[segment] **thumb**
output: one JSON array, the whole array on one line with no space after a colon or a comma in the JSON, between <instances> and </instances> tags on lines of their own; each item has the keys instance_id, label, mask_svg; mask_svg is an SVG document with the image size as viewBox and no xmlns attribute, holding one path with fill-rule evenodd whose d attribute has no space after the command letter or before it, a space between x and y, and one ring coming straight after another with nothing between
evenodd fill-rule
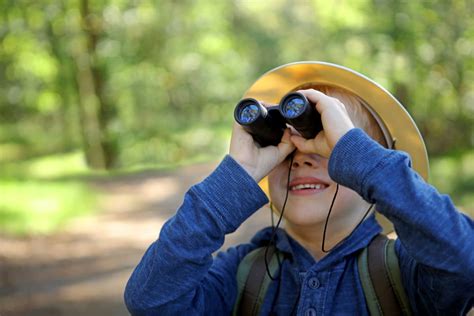
<instances>
[{"instance_id":1,"label":"thumb","mask_svg":"<svg viewBox=\"0 0 474 316\"><path fill-rule=\"evenodd\" d=\"M290 137L291 137L291 133L290 129L287 128L284 132L281 141L278 145L278 158L279 162L283 161L289 154L295 150L295 146Z\"/></svg>"},{"instance_id":2,"label":"thumb","mask_svg":"<svg viewBox=\"0 0 474 316\"><path fill-rule=\"evenodd\" d=\"M299 151L306 154L317 154L327 158L330 156L331 151L327 143L324 131L322 131L313 139L306 139L298 135L292 135L291 140Z\"/></svg>"},{"instance_id":3,"label":"thumb","mask_svg":"<svg viewBox=\"0 0 474 316\"><path fill-rule=\"evenodd\" d=\"M311 153L315 153L316 150L315 141L314 139L306 139L298 135L291 135L291 140L299 151L306 154Z\"/></svg>"}]
</instances>

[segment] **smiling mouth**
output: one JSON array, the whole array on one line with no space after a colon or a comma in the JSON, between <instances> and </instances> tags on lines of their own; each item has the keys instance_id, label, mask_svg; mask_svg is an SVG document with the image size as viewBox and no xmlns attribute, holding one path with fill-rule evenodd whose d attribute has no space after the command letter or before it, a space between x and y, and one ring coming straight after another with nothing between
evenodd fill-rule
<instances>
[{"instance_id":1,"label":"smiling mouth","mask_svg":"<svg viewBox=\"0 0 474 316\"><path fill-rule=\"evenodd\" d=\"M330 185L323 180L319 178L310 176L311 177L300 177L296 176L289 184L289 193L296 195L306 195L317 194L327 189Z\"/></svg>"},{"instance_id":2,"label":"smiling mouth","mask_svg":"<svg viewBox=\"0 0 474 316\"><path fill-rule=\"evenodd\" d=\"M326 186L328 185L323 184L299 184L290 187L290 191L313 190L322 190L328 187Z\"/></svg>"}]
</instances>

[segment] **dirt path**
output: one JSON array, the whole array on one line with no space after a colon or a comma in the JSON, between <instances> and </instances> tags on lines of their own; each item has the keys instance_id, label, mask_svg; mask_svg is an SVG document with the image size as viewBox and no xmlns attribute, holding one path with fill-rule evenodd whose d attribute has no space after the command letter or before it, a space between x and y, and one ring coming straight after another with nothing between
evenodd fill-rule
<instances>
[{"instance_id":1,"label":"dirt path","mask_svg":"<svg viewBox=\"0 0 474 316\"><path fill-rule=\"evenodd\" d=\"M214 169L215 164L207 164L187 167L177 172L145 172L90 184L99 192L101 213L97 216L76 221L61 233L53 236L22 239L0 237L0 316L60 316L128 315L122 297L125 283L146 249L157 237L164 222L173 215L182 200L184 193L191 185L200 181ZM256 213L250 218L234 233L227 236L223 249L232 244L247 241L258 229L270 223L268 209ZM474 310L469 315L474 316Z\"/></svg>"},{"instance_id":2,"label":"dirt path","mask_svg":"<svg viewBox=\"0 0 474 316\"><path fill-rule=\"evenodd\" d=\"M48 316L63 315L73 316L80 315L128 315L122 297L125 284L133 269L150 243L156 239L163 224L174 212L181 203L184 192L193 184L198 182L214 169L215 164L205 164L187 167L177 172L149 172L116 178L91 184L100 194L100 205L102 212L97 216L76 221L59 234L53 236L18 239L0 237L0 316L30 315ZM224 248L230 244L247 241L256 231L270 222L268 212L260 211L246 221L237 232L227 237Z\"/></svg>"}]
</instances>

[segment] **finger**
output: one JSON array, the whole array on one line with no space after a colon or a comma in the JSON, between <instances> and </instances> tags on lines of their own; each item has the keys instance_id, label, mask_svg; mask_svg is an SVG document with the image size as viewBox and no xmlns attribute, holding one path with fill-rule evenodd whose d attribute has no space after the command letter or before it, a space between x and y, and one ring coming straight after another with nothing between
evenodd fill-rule
<instances>
[{"instance_id":1,"label":"finger","mask_svg":"<svg viewBox=\"0 0 474 316\"><path fill-rule=\"evenodd\" d=\"M296 135L292 135L290 139L298 150L303 153L315 153L316 149L314 140L312 139L306 139L300 136Z\"/></svg>"},{"instance_id":2,"label":"finger","mask_svg":"<svg viewBox=\"0 0 474 316\"><path fill-rule=\"evenodd\" d=\"M281 143L285 143L294 145L292 143L290 138L292 134L292 132L290 128L286 128L282 136Z\"/></svg>"},{"instance_id":3,"label":"finger","mask_svg":"<svg viewBox=\"0 0 474 316\"><path fill-rule=\"evenodd\" d=\"M237 133L240 131L238 130L243 130L243 127L239 124L236 122L234 122L232 128L232 133Z\"/></svg>"},{"instance_id":4,"label":"finger","mask_svg":"<svg viewBox=\"0 0 474 316\"><path fill-rule=\"evenodd\" d=\"M299 136L292 136L291 139L294 144L299 151L306 154L317 154L324 157L328 158L331 154L331 150L327 143L325 136L324 131L321 131L316 137L315 139L309 139L309 140Z\"/></svg>"},{"instance_id":5,"label":"finger","mask_svg":"<svg viewBox=\"0 0 474 316\"><path fill-rule=\"evenodd\" d=\"M248 140L252 139L252 135L245 130L244 127L239 124L235 122L234 121L232 132L232 137L236 137L243 138Z\"/></svg>"},{"instance_id":6,"label":"finger","mask_svg":"<svg viewBox=\"0 0 474 316\"><path fill-rule=\"evenodd\" d=\"M278 145L279 157L281 161L289 155L296 148L294 144L291 140L291 132L289 128L287 128L284 132L281 141Z\"/></svg>"},{"instance_id":7,"label":"finger","mask_svg":"<svg viewBox=\"0 0 474 316\"><path fill-rule=\"evenodd\" d=\"M301 135L293 126L289 125L288 124L288 129L290 129L290 135L297 135L301 136Z\"/></svg>"},{"instance_id":8,"label":"finger","mask_svg":"<svg viewBox=\"0 0 474 316\"><path fill-rule=\"evenodd\" d=\"M302 94L310 101L315 104L317 104L320 102L325 100L326 99L330 98L330 97L320 91L312 89L307 89L309 90L298 90L297 92L301 93Z\"/></svg>"},{"instance_id":9,"label":"finger","mask_svg":"<svg viewBox=\"0 0 474 316\"><path fill-rule=\"evenodd\" d=\"M343 109L343 111L346 111L345 106L336 98L327 95L320 91L312 89L307 89L309 90L298 90L298 93L299 92L306 96L307 99L314 104L317 111L318 111L321 115L325 108L326 108L330 106L333 107L337 107Z\"/></svg>"},{"instance_id":10,"label":"finger","mask_svg":"<svg viewBox=\"0 0 474 316\"><path fill-rule=\"evenodd\" d=\"M232 133L230 143L230 150L231 152L235 152L243 149L244 148L251 148L258 145L255 141L254 141L252 136L240 125L236 123L235 122L232 129Z\"/></svg>"},{"instance_id":11,"label":"finger","mask_svg":"<svg viewBox=\"0 0 474 316\"><path fill-rule=\"evenodd\" d=\"M316 149L316 154L317 154L324 157L329 158L330 155L332 151L331 147L329 147L327 138L324 130L319 133L318 134L314 140L314 142Z\"/></svg>"}]
</instances>

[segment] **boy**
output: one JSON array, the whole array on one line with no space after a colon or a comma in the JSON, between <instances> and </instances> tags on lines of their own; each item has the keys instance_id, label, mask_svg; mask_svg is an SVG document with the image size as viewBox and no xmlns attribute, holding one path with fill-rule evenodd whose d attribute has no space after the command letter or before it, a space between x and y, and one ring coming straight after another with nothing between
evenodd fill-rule
<instances>
[{"instance_id":1,"label":"boy","mask_svg":"<svg viewBox=\"0 0 474 316\"><path fill-rule=\"evenodd\" d=\"M291 130L286 130L278 146L259 147L240 125L234 125L229 154L209 177L189 190L180 209L162 228L159 239L149 248L128 282L125 294L126 303L132 315L230 315L238 296L236 276L239 264L248 253L271 242L272 229L268 228L258 233L249 244L240 245L218 254L213 260L212 255L223 243L225 234L235 231L243 221L269 201L257 184L268 174L271 200L278 212L283 212L286 223L285 230L276 230L276 249L285 255L275 279L269 287L260 310L261 315L365 315L369 313L357 268L357 255L382 231L372 215L358 225L371 204L376 204L376 209L391 220L399 237L395 245L404 286L413 314L462 314L468 312L474 301L474 222L457 211L448 197L441 195L424 181L410 166L407 154L382 147L403 149L412 154L415 168L426 177L427 165L423 142L409 116L388 92L363 76L337 65L309 62L285 65L267 73L254 84L246 95L273 102L288 91L299 89L314 104L321 117L324 130L313 139L304 139ZM320 91L305 88L322 86L331 87ZM355 125L364 128L378 143Z\"/></svg>"}]
</instances>

